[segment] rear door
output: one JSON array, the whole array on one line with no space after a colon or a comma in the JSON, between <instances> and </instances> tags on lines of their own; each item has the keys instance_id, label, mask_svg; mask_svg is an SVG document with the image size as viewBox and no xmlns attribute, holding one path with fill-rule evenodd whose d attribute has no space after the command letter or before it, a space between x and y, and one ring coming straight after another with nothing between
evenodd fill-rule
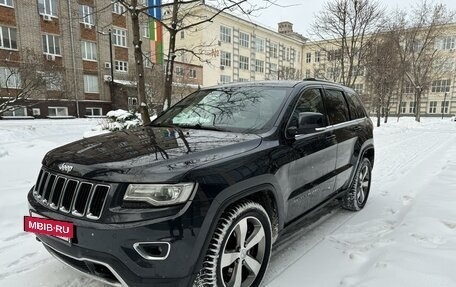
<instances>
[{"instance_id":1,"label":"rear door","mask_svg":"<svg viewBox=\"0 0 456 287\"><path fill-rule=\"evenodd\" d=\"M335 180L333 172L335 167L337 143L332 128L329 127L323 102L323 90L321 86L305 89L301 94L288 123L288 127L297 125L300 113L318 113L323 114L324 118L320 128L307 129L302 127L305 131L298 134L291 140L289 154L294 159L290 164L288 171L289 188L288 203L288 211L287 220L291 220L308 211L320 203L332 193Z\"/></svg>"},{"instance_id":2,"label":"rear door","mask_svg":"<svg viewBox=\"0 0 456 287\"><path fill-rule=\"evenodd\" d=\"M360 127L357 119L352 119L346 98L342 89L335 87L325 87L324 101L328 116L329 122L333 127L337 143L337 157L335 169L336 179L334 191L338 191L346 187L354 167L353 160L355 145L357 144L358 134Z\"/></svg>"}]
</instances>

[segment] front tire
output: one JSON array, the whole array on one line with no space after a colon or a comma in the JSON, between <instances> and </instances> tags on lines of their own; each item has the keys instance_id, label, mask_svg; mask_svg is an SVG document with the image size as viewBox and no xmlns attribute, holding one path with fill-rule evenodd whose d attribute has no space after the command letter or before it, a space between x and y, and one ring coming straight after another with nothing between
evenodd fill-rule
<instances>
[{"instance_id":1,"label":"front tire","mask_svg":"<svg viewBox=\"0 0 456 287\"><path fill-rule=\"evenodd\" d=\"M264 208L259 204L251 201L246 201L237 204L230 208L223 214L218 223L216 230L213 235L203 264L203 268L198 275L194 285L200 287L259 287L268 266L271 253L272 237L272 232L271 223L268 215Z\"/></svg>"},{"instance_id":2,"label":"front tire","mask_svg":"<svg viewBox=\"0 0 456 287\"><path fill-rule=\"evenodd\" d=\"M358 211L362 209L365 205L367 201L369 195L371 183L371 178L372 166L368 158L363 158L360 163L356 172L352 183L348 191L342 199L342 207L349 210L354 211Z\"/></svg>"}]
</instances>

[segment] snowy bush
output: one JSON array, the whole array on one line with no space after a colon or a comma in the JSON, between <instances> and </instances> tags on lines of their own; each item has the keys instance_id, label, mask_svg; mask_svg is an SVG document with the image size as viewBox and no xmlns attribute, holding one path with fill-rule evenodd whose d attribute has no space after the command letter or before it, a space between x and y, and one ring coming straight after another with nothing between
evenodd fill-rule
<instances>
[{"instance_id":1,"label":"snowy bush","mask_svg":"<svg viewBox=\"0 0 456 287\"><path fill-rule=\"evenodd\" d=\"M451 119L451 121L456 121L456 116L452 116Z\"/></svg>"},{"instance_id":2,"label":"snowy bush","mask_svg":"<svg viewBox=\"0 0 456 287\"><path fill-rule=\"evenodd\" d=\"M92 128L91 131L84 133L84 138L90 137L114 131L118 131L127 129L131 129L142 125L142 121L140 113L134 113L120 109L111 111L106 114L106 118L100 121L98 125ZM158 116L154 115L150 117L151 121L152 121Z\"/></svg>"},{"instance_id":3,"label":"snowy bush","mask_svg":"<svg viewBox=\"0 0 456 287\"><path fill-rule=\"evenodd\" d=\"M125 110L118 109L118 110L108 112L106 116L107 116L106 120L101 124L102 130L117 131L126 129L130 129L141 125L142 123L140 118L140 114L136 114Z\"/></svg>"}]
</instances>

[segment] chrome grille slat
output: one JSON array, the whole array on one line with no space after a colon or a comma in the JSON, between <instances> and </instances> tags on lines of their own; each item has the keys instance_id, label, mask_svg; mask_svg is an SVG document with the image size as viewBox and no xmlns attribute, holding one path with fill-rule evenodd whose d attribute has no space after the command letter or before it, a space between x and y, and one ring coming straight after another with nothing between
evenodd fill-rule
<instances>
[{"instance_id":1,"label":"chrome grille slat","mask_svg":"<svg viewBox=\"0 0 456 287\"><path fill-rule=\"evenodd\" d=\"M84 182L79 185L72 207L72 214L76 216L80 217L84 216L87 207L88 199L89 201L91 190L92 192L93 184Z\"/></svg>"},{"instance_id":2,"label":"chrome grille slat","mask_svg":"<svg viewBox=\"0 0 456 287\"><path fill-rule=\"evenodd\" d=\"M40 184L38 191L38 197L42 197L45 187L46 186L49 174L48 172L44 172Z\"/></svg>"},{"instance_id":3,"label":"chrome grille slat","mask_svg":"<svg viewBox=\"0 0 456 287\"><path fill-rule=\"evenodd\" d=\"M59 207L60 199L63 192L63 190L66 185L67 179L61 176L60 175L57 179L51 195L49 203L51 208L54 209L58 209Z\"/></svg>"},{"instance_id":4,"label":"chrome grille slat","mask_svg":"<svg viewBox=\"0 0 456 287\"><path fill-rule=\"evenodd\" d=\"M110 189L110 185L103 184L99 184L83 180L79 180L72 177L48 171L41 169L36 182L33 192L34 197L44 206L57 211L79 217L85 217L94 220L99 219L103 211L108 195Z\"/></svg>"}]
</instances>

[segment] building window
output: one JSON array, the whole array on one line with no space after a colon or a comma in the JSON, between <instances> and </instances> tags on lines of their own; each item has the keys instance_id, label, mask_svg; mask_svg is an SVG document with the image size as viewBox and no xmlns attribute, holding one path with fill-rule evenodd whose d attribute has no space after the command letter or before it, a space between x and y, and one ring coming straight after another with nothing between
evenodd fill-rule
<instances>
[{"instance_id":1,"label":"building window","mask_svg":"<svg viewBox=\"0 0 456 287\"><path fill-rule=\"evenodd\" d=\"M115 71L119 72L123 72L124 73L128 72L128 62L124 61L117 61L117 60L113 63L115 63Z\"/></svg>"},{"instance_id":2,"label":"building window","mask_svg":"<svg viewBox=\"0 0 456 287\"><path fill-rule=\"evenodd\" d=\"M126 47L127 47L127 30L123 29L115 28L113 30L113 43L115 46Z\"/></svg>"},{"instance_id":3,"label":"building window","mask_svg":"<svg viewBox=\"0 0 456 287\"><path fill-rule=\"evenodd\" d=\"M306 69L305 79L306 78L310 78L311 76L311 71L308 69Z\"/></svg>"},{"instance_id":4,"label":"building window","mask_svg":"<svg viewBox=\"0 0 456 287\"><path fill-rule=\"evenodd\" d=\"M60 37L58 36L46 34L42 36L43 48L44 54L51 55L61 55L60 46Z\"/></svg>"},{"instance_id":5,"label":"building window","mask_svg":"<svg viewBox=\"0 0 456 287\"><path fill-rule=\"evenodd\" d=\"M311 53L306 53L306 63L311 63Z\"/></svg>"},{"instance_id":6,"label":"building window","mask_svg":"<svg viewBox=\"0 0 456 287\"><path fill-rule=\"evenodd\" d=\"M97 47L96 43L92 42L82 41L81 44L81 50L82 58L83 60L96 61L97 59Z\"/></svg>"},{"instance_id":7,"label":"building window","mask_svg":"<svg viewBox=\"0 0 456 287\"><path fill-rule=\"evenodd\" d=\"M437 101L432 101L430 102L429 103L429 113L431 114L435 114L437 111Z\"/></svg>"},{"instance_id":8,"label":"building window","mask_svg":"<svg viewBox=\"0 0 456 287\"><path fill-rule=\"evenodd\" d=\"M239 78L238 82L248 82L249 80L245 78Z\"/></svg>"},{"instance_id":9,"label":"building window","mask_svg":"<svg viewBox=\"0 0 456 287\"><path fill-rule=\"evenodd\" d=\"M220 61L221 66L225 66L230 67L231 65L231 53L227 52L221 51L221 63Z\"/></svg>"},{"instance_id":10,"label":"building window","mask_svg":"<svg viewBox=\"0 0 456 287\"><path fill-rule=\"evenodd\" d=\"M353 72L354 76L364 76L364 67L356 66L353 67Z\"/></svg>"},{"instance_id":11,"label":"building window","mask_svg":"<svg viewBox=\"0 0 456 287\"><path fill-rule=\"evenodd\" d=\"M194 69L190 69L189 72L189 78L195 79L197 76L197 71Z\"/></svg>"},{"instance_id":12,"label":"building window","mask_svg":"<svg viewBox=\"0 0 456 287\"><path fill-rule=\"evenodd\" d=\"M411 103L410 101L409 109L409 113L411 114L415 114L416 110L416 104L413 100Z\"/></svg>"},{"instance_id":13,"label":"building window","mask_svg":"<svg viewBox=\"0 0 456 287\"><path fill-rule=\"evenodd\" d=\"M240 46L244 47L249 48L250 44L250 35L246 33L242 32L240 32L239 35L239 42Z\"/></svg>"},{"instance_id":14,"label":"building window","mask_svg":"<svg viewBox=\"0 0 456 287\"><path fill-rule=\"evenodd\" d=\"M358 94L362 94L364 89L364 85L362 84L355 84L354 87L354 91Z\"/></svg>"},{"instance_id":15,"label":"building window","mask_svg":"<svg viewBox=\"0 0 456 287\"><path fill-rule=\"evenodd\" d=\"M3 116L12 117L23 117L27 116L27 111L26 107L17 107L16 109L7 111L3 113Z\"/></svg>"},{"instance_id":16,"label":"building window","mask_svg":"<svg viewBox=\"0 0 456 287\"><path fill-rule=\"evenodd\" d=\"M256 39L255 37L255 48L256 52L263 53L265 52L265 40L262 38L257 37Z\"/></svg>"},{"instance_id":17,"label":"building window","mask_svg":"<svg viewBox=\"0 0 456 287\"><path fill-rule=\"evenodd\" d=\"M271 43L270 47L270 51L271 57L276 58L278 58L278 44L274 43Z\"/></svg>"},{"instance_id":18,"label":"building window","mask_svg":"<svg viewBox=\"0 0 456 287\"><path fill-rule=\"evenodd\" d=\"M270 66L270 73L277 73L278 71L278 65L274 63L271 63Z\"/></svg>"},{"instance_id":19,"label":"building window","mask_svg":"<svg viewBox=\"0 0 456 287\"><path fill-rule=\"evenodd\" d=\"M98 76L94 75L84 75L84 92L87 93L99 93L99 89Z\"/></svg>"},{"instance_id":20,"label":"building window","mask_svg":"<svg viewBox=\"0 0 456 287\"><path fill-rule=\"evenodd\" d=\"M66 107L48 107L48 116L55 117L64 117L68 116L68 108Z\"/></svg>"},{"instance_id":21,"label":"building window","mask_svg":"<svg viewBox=\"0 0 456 287\"><path fill-rule=\"evenodd\" d=\"M144 25L143 27L142 25L142 34L144 38L149 38L149 27L148 25Z\"/></svg>"},{"instance_id":22,"label":"building window","mask_svg":"<svg viewBox=\"0 0 456 287\"><path fill-rule=\"evenodd\" d=\"M408 81L405 85L404 93L411 94L413 94L415 91L415 87L409 82Z\"/></svg>"},{"instance_id":23,"label":"building window","mask_svg":"<svg viewBox=\"0 0 456 287\"><path fill-rule=\"evenodd\" d=\"M180 33L180 37L181 39L185 39L185 32L183 29Z\"/></svg>"},{"instance_id":24,"label":"building window","mask_svg":"<svg viewBox=\"0 0 456 287\"><path fill-rule=\"evenodd\" d=\"M176 75L181 77L184 76L184 68L182 67L176 67L175 71Z\"/></svg>"},{"instance_id":25,"label":"building window","mask_svg":"<svg viewBox=\"0 0 456 287\"><path fill-rule=\"evenodd\" d=\"M286 48L286 60L289 61L290 59L290 48Z\"/></svg>"},{"instance_id":26,"label":"building window","mask_svg":"<svg viewBox=\"0 0 456 287\"><path fill-rule=\"evenodd\" d=\"M314 61L316 62L320 62L320 51L315 51Z\"/></svg>"},{"instance_id":27,"label":"building window","mask_svg":"<svg viewBox=\"0 0 456 287\"><path fill-rule=\"evenodd\" d=\"M0 26L0 49L10 49L17 50L17 30L16 28L12 28Z\"/></svg>"},{"instance_id":28,"label":"building window","mask_svg":"<svg viewBox=\"0 0 456 287\"><path fill-rule=\"evenodd\" d=\"M220 83L224 84L232 82L231 81L231 76L221 75L220 78Z\"/></svg>"},{"instance_id":29,"label":"building window","mask_svg":"<svg viewBox=\"0 0 456 287\"><path fill-rule=\"evenodd\" d=\"M255 71L259 73L264 73L264 61L260 60L255 60Z\"/></svg>"},{"instance_id":30,"label":"building window","mask_svg":"<svg viewBox=\"0 0 456 287\"><path fill-rule=\"evenodd\" d=\"M58 73L50 73L45 75L44 74L43 78L46 84L46 89L50 91L61 91L62 89L62 84L63 80L62 79L62 75Z\"/></svg>"},{"instance_id":31,"label":"building window","mask_svg":"<svg viewBox=\"0 0 456 287\"><path fill-rule=\"evenodd\" d=\"M13 0L0 0L0 6L4 6L13 7Z\"/></svg>"},{"instance_id":32,"label":"building window","mask_svg":"<svg viewBox=\"0 0 456 287\"><path fill-rule=\"evenodd\" d=\"M89 117L92 116L102 116L102 108L95 108L89 107L85 109L85 115Z\"/></svg>"},{"instance_id":33,"label":"building window","mask_svg":"<svg viewBox=\"0 0 456 287\"><path fill-rule=\"evenodd\" d=\"M113 13L121 15L125 13L126 12L126 8L120 3L116 0L112 0L112 11Z\"/></svg>"},{"instance_id":34,"label":"building window","mask_svg":"<svg viewBox=\"0 0 456 287\"><path fill-rule=\"evenodd\" d=\"M245 70L249 70L249 57L244 56L240 55L239 58L239 65L240 69Z\"/></svg>"},{"instance_id":35,"label":"building window","mask_svg":"<svg viewBox=\"0 0 456 287\"><path fill-rule=\"evenodd\" d=\"M38 6L39 14L42 15L57 17L58 6L57 5L57 0L38 0Z\"/></svg>"},{"instance_id":36,"label":"building window","mask_svg":"<svg viewBox=\"0 0 456 287\"><path fill-rule=\"evenodd\" d=\"M20 76L18 71L16 68L0 67L0 88L17 89L19 89L21 85Z\"/></svg>"},{"instance_id":37,"label":"building window","mask_svg":"<svg viewBox=\"0 0 456 287\"><path fill-rule=\"evenodd\" d=\"M402 102L400 108L401 113L404 114L406 113L406 108L407 104L406 102Z\"/></svg>"},{"instance_id":38,"label":"building window","mask_svg":"<svg viewBox=\"0 0 456 287\"><path fill-rule=\"evenodd\" d=\"M128 106L131 107L137 107L138 103L138 101L136 97L128 97Z\"/></svg>"},{"instance_id":39,"label":"building window","mask_svg":"<svg viewBox=\"0 0 456 287\"><path fill-rule=\"evenodd\" d=\"M143 64L145 68L150 68L152 67L152 63L149 57L144 55L143 60Z\"/></svg>"},{"instance_id":40,"label":"building window","mask_svg":"<svg viewBox=\"0 0 456 287\"><path fill-rule=\"evenodd\" d=\"M94 15L93 8L89 6L85 5L80 5L81 22L82 23L87 25L94 26L95 24L94 19Z\"/></svg>"},{"instance_id":41,"label":"building window","mask_svg":"<svg viewBox=\"0 0 456 287\"><path fill-rule=\"evenodd\" d=\"M434 93L441 93L448 92L450 91L451 81L452 80L449 79L445 80L439 80L433 81L432 86L432 90L430 90Z\"/></svg>"},{"instance_id":42,"label":"building window","mask_svg":"<svg viewBox=\"0 0 456 287\"><path fill-rule=\"evenodd\" d=\"M441 112L442 114L446 114L449 113L449 101L442 101L441 104Z\"/></svg>"},{"instance_id":43,"label":"building window","mask_svg":"<svg viewBox=\"0 0 456 287\"><path fill-rule=\"evenodd\" d=\"M456 45L456 37L454 36L448 36L450 37L446 37L436 40L436 49L443 50L451 50L455 49Z\"/></svg>"},{"instance_id":44,"label":"building window","mask_svg":"<svg viewBox=\"0 0 456 287\"><path fill-rule=\"evenodd\" d=\"M220 26L220 41L228 43L231 43L231 28L226 27L224 26Z\"/></svg>"}]
</instances>

